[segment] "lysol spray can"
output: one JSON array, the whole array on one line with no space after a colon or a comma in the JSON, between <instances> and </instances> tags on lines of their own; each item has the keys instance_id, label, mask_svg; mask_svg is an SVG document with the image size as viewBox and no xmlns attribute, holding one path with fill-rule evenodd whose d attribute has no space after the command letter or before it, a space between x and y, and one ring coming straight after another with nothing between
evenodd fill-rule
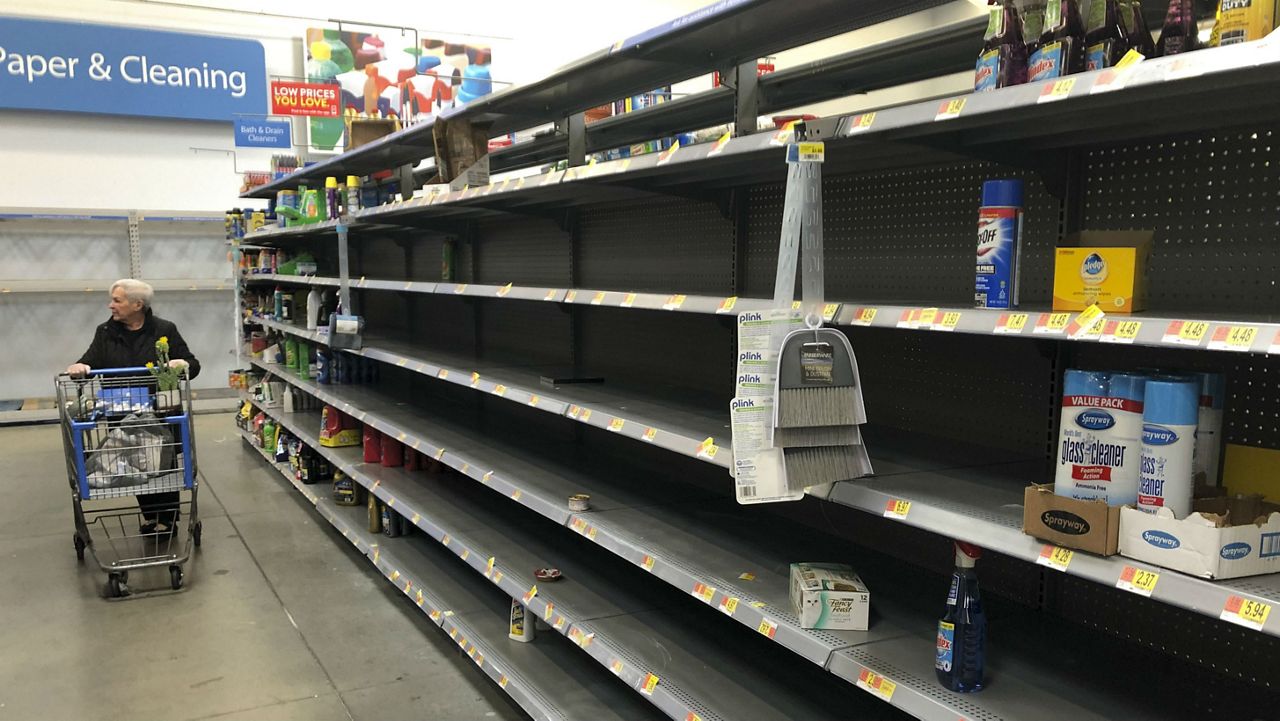
<instances>
[{"instance_id":1,"label":"lysol spray can","mask_svg":"<svg viewBox=\"0 0 1280 721\"><path fill-rule=\"evenodd\" d=\"M1184 518L1191 513L1193 494L1193 458L1198 417L1200 386L1199 380L1159 377L1148 380L1145 387L1144 418L1138 509L1153 513L1162 508L1169 508L1177 518Z\"/></svg>"},{"instance_id":2,"label":"lysol spray can","mask_svg":"<svg viewBox=\"0 0 1280 721\"><path fill-rule=\"evenodd\" d=\"M985 181L982 191L982 205L979 212L975 276L975 307L1008 309L1018 306L1018 264L1021 253L1023 182L1015 179Z\"/></svg>"},{"instance_id":3,"label":"lysol spray can","mask_svg":"<svg viewBox=\"0 0 1280 721\"><path fill-rule=\"evenodd\" d=\"M1197 373L1201 381L1198 418L1193 468L1197 479L1202 478L1204 483L1211 486L1220 485L1220 468L1222 441L1221 429L1222 429L1226 389L1226 379L1221 373Z\"/></svg>"},{"instance_id":4,"label":"lysol spray can","mask_svg":"<svg viewBox=\"0 0 1280 721\"><path fill-rule=\"evenodd\" d=\"M533 641L535 634L535 625L532 618L530 618L524 606L519 599L512 599L510 613L509 638L515 641L527 643Z\"/></svg>"}]
</instances>

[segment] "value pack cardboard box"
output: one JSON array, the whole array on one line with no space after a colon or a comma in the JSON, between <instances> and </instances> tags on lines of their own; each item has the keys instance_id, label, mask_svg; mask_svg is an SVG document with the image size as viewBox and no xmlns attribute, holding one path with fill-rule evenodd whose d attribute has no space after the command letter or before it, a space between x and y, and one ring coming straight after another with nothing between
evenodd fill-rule
<instances>
[{"instance_id":1,"label":"value pack cardboard box","mask_svg":"<svg viewBox=\"0 0 1280 721\"><path fill-rule=\"evenodd\" d=\"M1115 555L1118 549L1120 506L1110 506L1099 500L1082 500L1056 495L1053 484L1041 485L1028 486L1024 493L1024 533L1060 546L1083 550L1104 556Z\"/></svg>"},{"instance_id":2,"label":"value pack cardboard box","mask_svg":"<svg viewBox=\"0 0 1280 721\"><path fill-rule=\"evenodd\" d=\"M1105 313L1127 313L1145 310L1146 272L1154 235L1153 231L1085 231L1068 237L1056 250L1054 276L1053 311L1080 311L1096 303Z\"/></svg>"},{"instance_id":3,"label":"value pack cardboard box","mask_svg":"<svg viewBox=\"0 0 1280 721\"><path fill-rule=\"evenodd\" d=\"M870 593L866 586L850 566L840 564L818 563L793 563L790 567L790 582L791 598L802 628L838 630L867 630L869 622Z\"/></svg>"},{"instance_id":4,"label":"value pack cardboard box","mask_svg":"<svg viewBox=\"0 0 1280 721\"><path fill-rule=\"evenodd\" d=\"M1204 578L1223 579L1278 572L1280 568L1280 505L1265 502L1258 495L1232 498L1220 497L1195 500L1193 513L1184 519L1176 519L1168 508L1154 515L1127 507L1122 509L1120 521L1120 553L1125 556Z\"/></svg>"}]
</instances>

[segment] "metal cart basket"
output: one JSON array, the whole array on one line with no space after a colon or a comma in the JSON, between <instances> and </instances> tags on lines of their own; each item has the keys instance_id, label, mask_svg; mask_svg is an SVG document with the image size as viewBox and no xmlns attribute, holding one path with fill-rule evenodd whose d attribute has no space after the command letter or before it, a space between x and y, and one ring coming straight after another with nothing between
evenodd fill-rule
<instances>
[{"instance_id":1,"label":"metal cart basket","mask_svg":"<svg viewBox=\"0 0 1280 721\"><path fill-rule=\"evenodd\" d=\"M107 576L106 594L114 599L129 594L128 573L132 570L168 565L172 589L182 588L183 566L190 557L192 545L199 547L202 529L197 504L196 460L189 379L182 377L176 390L158 390L157 381L146 368L95 369L88 378L78 379L62 373L55 381L69 481L72 492L75 529L73 540L78 559L83 561L86 548ZM152 508L112 505L111 501L149 494L186 491L190 499ZM186 534L179 539L181 517L186 516Z\"/></svg>"}]
</instances>

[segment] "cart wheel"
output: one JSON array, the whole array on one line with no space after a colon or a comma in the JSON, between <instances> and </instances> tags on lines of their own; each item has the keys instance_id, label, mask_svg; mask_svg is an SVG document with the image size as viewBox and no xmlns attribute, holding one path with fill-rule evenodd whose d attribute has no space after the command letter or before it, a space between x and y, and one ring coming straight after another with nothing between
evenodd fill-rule
<instances>
[{"instance_id":1,"label":"cart wheel","mask_svg":"<svg viewBox=\"0 0 1280 721\"><path fill-rule=\"evenodd\" d=\"M73 535L73 543L78 561L83 562L84 560L86 544L79 534L78 532Z\"/></svg>"},{"instance_id":2,"label":"cart wheel","mask_svg":"<svg viewBox=\"0 0 1280 721\"><path fill-rule=\"evenodd\" d=\"M174 565L169 567L171 579L171 588L174 590L178 590L182 587L183 581L183 574L181 566Z\"/></svg>"},{"instance_id":3,"label":"cart wheel","mask_svg":"<svg viewBox=\"0 0 1280 721\"><path fill-rule=\"evenodd\" d=\"M201 543L202 527L202 522L198 521L191 528L193 542L196 547L200 547Z\"/></svg>"},{"instance_id":4,"label":"cart wheel","mask_svg":"<svg viewBox=\"0 0 1280 721\"><path fill-rule=\"evenodd\" d=\"M127 588L123 579L117 574L109 574L106 589L108 598L120 598L127 594Z\"/></svg>"}]
</instances>

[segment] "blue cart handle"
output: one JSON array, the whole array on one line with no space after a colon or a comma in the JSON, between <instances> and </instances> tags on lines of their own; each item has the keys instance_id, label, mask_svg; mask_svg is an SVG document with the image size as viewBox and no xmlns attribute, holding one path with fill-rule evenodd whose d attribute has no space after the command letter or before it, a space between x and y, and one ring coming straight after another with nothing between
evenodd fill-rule
<instances>
[{"instance_id":1,"label":"blue cart handle","mask_svg":"<svg viewBox=\"0 0 1280 721\"><path fill-rule=\"evenodd\" d=\"M144 366L142 367L111 368L100 369L94 368L90 370L90 374L109 375L143 374L150 373L150 369Z\"/></svg>"}]
</instances>

